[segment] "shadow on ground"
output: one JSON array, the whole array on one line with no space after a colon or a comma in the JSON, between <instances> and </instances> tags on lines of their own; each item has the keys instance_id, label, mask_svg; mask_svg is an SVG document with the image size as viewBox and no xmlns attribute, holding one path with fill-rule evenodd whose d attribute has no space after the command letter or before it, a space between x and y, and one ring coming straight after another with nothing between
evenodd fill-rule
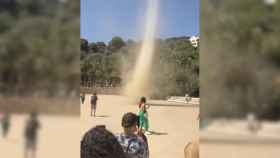
<instances>
[{"instance_id":1,"label":"shadow on ground","mask_svg":"<svg viewBox=\"0 0 280 158\"><path fill-rule=\"evenodd\" d=\"M149 135L168 135L168 133L164 132L162 132L150 131L151 134Z\"/></svg>"}]
</instances>

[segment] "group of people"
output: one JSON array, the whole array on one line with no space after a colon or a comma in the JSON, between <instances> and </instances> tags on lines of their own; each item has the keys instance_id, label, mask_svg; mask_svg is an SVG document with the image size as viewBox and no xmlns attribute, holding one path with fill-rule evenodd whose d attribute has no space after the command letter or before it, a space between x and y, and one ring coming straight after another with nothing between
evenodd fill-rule
<instances>
[{"instance_id":1,"label":"group of people","mask_svg":"<svg viewBox=\"0 0 280 158\"><path fill-rule=\"evenodd\" d=\"M148 110L150 107L146 102L146 98L142 96L138 105L138 115L134 113L130 112L123 115L121 123L124 132L115 135L108 130L105 125L100 125L93 128L86 132L83 137L81 143L81 151L80 149L81 158L149 158L149 153L148 140L145 134L153 134L149 129L149 123ZM194 140L187 145L184 150L185 158L199 158L198 140ZM96 92L90 98L91 108L91 117L93 111L95 116L98 98ZM82 105L84 104L85 98L84 92L81 96Z\"/></svg>"},{"instance_id":2,"label":"group of people","mask_svg":"<svg viewBox=\"0 0 280 158\"><path fill-rule=\"evenodd\" d=\"M36 157L37 145L37 140L38 130L40 127L40 123L38 119L38 115L36 112L32 112L26 122L24 133L25 144L24 145L24 158L34 158ZM9 113L5 113L1 118L2 134L3 139L5 139L8 135L10 129L11 121L10 117L11 117Z\"/></svg>"},{"instance_id":3,"label":"group of people","mask_svg":"<svg viewBox=\"0 0 280 158\"><path fill-rule=\"evenodd\" d=\"M152 134L152 133L149 129L148 108L149 110L150 106L146 104L146 98L144 97L142 97L138 105L138 109L139 109L138 113L139 117L139 129L141 129L141 131L148 134ZM91 106L90 116L96 117L97 103L98 97L96 92L94 92L90 98L90 102ZM85 93L83 93L80 95L81 103L84 104L86 97Z\"/></svg>"},{"instance_id":4,"label":"group of people","mask_svg":"<svg viewBox=\"0 0 280 158\"><path fill-rule=\"evenodd\" d=\"M81 143L81 158L149 158L149 151L147 137L139 129L139 116L130 112L123 115L122 119L121 124L123 128L123 132L115 135L108 131L105 126L97 126L89 130L83 137Z\"/></svg>"},{"instance_id":5,"label":"group of people","mask_svg":"<svg viewBox=\"0 0 280 158\"><path fill-rule=\"evenodd\" d=\"M142 97L138 105L138 115L134 113L130 112L123 115L121 123L123 129L122 133L115 135L108 131L105 126L97 126L89 130L84 136L81 142L81 158L142 158L149 158L148 140L145 134L150 134L149 127L148 110L149 106L146 103L146 98ZM90 101L91 103L91 117L93 110L95 116L98 97L95 92L91 97ZM85 98L85 94L82 94L81 97L82 104L84 104Z\"/></svg>"},{"instance_id":6,"label":"group of people","mask_svg":"<svg viewBox=\"0 0 280 158\"><path fill-rule=\"evenodd\" d=\"M149 158L149 150L147 138L143 132L139 128L139 116L131 112L124 114L121 124L123 128L123 132L115 135L108 130L107 130L105 125L96 126L85 133L82 139L80 149L80 158ZM197 139L189 143L188 143L184 150L185 158L199 158L199 144Z\"/></svg>"}]
</instances>

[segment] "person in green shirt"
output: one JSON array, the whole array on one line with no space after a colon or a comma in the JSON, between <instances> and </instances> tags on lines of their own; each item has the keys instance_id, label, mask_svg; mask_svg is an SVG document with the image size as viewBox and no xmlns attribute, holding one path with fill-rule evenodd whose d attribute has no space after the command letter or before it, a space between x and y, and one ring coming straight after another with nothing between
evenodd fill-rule
<instances>
[{"instance_id":1,"label":"person in green shirt","mask_svg":"<svg viewBox=\"0 0 280 158\"><path fill-rule=\"evenodd\" d=\"M8 134L10 127L10 115L11 114L8 113L4 114L3 118L1 120L2 130L2 134L3 138L6 138Z\"/></svg>"},{"instance_id":2,"label":"person in green shirt","mask_svg":"<svg viewBox=\"0 0 280 158\"><path fill-rule=\"evenodd\" d=\"M150 106L146 104L146 99L145 97L141 97L139 105L139 126L140 124L139 128L142 129L144 129L144 132L148 133L146 134L151 134L151 132L149 130L149 124L148 113L147 108L148 110Z\"/></svg>"}]
</instances>

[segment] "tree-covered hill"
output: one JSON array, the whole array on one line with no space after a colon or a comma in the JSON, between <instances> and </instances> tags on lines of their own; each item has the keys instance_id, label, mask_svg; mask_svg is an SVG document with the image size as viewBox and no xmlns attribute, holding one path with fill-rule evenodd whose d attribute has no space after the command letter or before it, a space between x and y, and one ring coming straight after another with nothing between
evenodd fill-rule
<instances>
[{"instance_id":1,"label":"tree-covered hill","mask_svg":"<svg viewBox=\"0 0 280 158\"><path fill-rule=\"evenodd\" d=\"M196 48L191 45L188 37L175 37L177 38L160 39L156 39L155 57L154 58L152 70L152 85L151 90L153 94L153 97L159 98L163 98L170 95L184 95L187 93L193 96L199 96L199 48ZM141 41L135 41L131 40L125 41L120 37L113 37L111 41L107 44L103 42L89 42L85 39L80 39L81 45L81 76L82 86L90 82L92 85L107 86L123 86L125 83L127 75L130 75L136 61L137 55L141 46Z\"/></svg>"}]
</instances>

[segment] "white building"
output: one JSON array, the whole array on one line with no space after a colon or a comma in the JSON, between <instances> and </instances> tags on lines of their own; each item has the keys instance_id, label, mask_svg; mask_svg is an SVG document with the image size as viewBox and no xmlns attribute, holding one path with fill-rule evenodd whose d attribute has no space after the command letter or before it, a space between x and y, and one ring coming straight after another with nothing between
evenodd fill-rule
<instances>
[{"instance_id":1,"label":"white building","mask_svg":"<svg viewBox=\"0 0 280 158\"><path fill-rule=\"evenodd\" d=\"M190 40L190 42L194 47L198 47L199 43L199 37L197 36L191 36L189 40Z\"/></svg>"}]
</instances>

